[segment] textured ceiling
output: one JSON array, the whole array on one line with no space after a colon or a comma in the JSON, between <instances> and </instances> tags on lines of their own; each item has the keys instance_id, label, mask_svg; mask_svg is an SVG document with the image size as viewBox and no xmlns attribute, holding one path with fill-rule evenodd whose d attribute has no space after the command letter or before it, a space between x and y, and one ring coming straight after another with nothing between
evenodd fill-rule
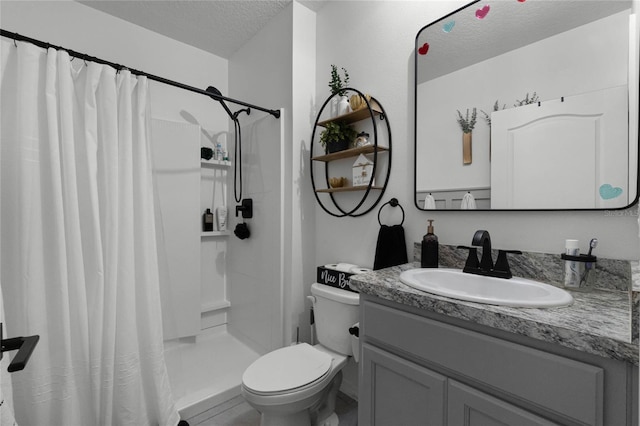
<instances>
[{"instance_id":1,"label":"textured ceiling","mask_svg":"<svg viewBox=\"0 0 640 426\"><path fill-rule=\"evenodd\" d=\"M147 0L128 0L124 1L102 0L85 0L80 3L158 33L227 59L258 32L274 17L290 4L293 0L181 0L177 1ZM323 5L325 0L309 0L299 2L313 10L317 10Z\"/></svg>"}]
</instances>

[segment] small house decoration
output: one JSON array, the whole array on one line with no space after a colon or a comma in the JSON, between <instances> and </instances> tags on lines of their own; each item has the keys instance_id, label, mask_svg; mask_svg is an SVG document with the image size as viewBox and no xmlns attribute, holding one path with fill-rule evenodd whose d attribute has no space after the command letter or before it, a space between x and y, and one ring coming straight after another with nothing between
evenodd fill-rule
<instances>
[{"instance_id":1,"label":"small house decoration","mask_svg":"<svg viewBox=\"0 0 640 426\"><path fill-rule=\"evenodd\" d=\"M375 180L373 176L373 169L374 163L363 154L360 154L354 163L352 168L353 172L353 186L367 186L370 184L374 184Z\"/></svg>"}]
</instances>

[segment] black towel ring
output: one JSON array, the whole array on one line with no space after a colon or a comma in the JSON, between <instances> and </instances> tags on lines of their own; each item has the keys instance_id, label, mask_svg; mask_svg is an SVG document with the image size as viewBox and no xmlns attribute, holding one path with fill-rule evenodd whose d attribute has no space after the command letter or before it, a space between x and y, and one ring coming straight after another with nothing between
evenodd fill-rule
<instances>
[{"instance_id":1,"label":"black towel ring","mask_svg":"<svg viewBox=\"0 0 640 426\"><path fill-rule=\"evenodd\" d=\"M402 220L399 226L403 225L405 217L405 213L403 208L400 204L396 198L392 198L392 199L381 206L378 212L378 221L381 227L382 225L380 218L380 214L382 210L386 205L390 205L393 207L399 206L402 212Z\"/></svg>"}]
</instances>

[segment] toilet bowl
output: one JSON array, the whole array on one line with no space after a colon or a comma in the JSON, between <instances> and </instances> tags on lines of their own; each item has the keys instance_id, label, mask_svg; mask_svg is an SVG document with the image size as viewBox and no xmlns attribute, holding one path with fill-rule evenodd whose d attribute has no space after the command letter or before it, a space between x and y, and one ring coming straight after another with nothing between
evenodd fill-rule
<instances>
[{"instance_id":1,"label":"toilet bowl","mask_svg":"<svg viewBox=\"0 0 640 426\"><path fill-rule=\"evenodd\" d=\"M323 330L317 330L319 343L314 346L304 343L278 349L262 356L247 368L242 377L242 395L248 403L261 413L261 426L293 426L338 425L338 419L335 413L335 401L342 379L341 371L352 354L350 337L348 329L358 320L359 294L315 283L311 289L316 327Z\"/></svg>"},{"instance_id":2,"label":"toilet bowl","mask_svg":"<svg viewBox=\"0 0 640 426\"><path fill-rule=\"evenodd\" d=\"M262 414L261 426L276 426L326 424L327 418L333 413L333 409L324 416L317 412L321 404L325 402L334 387L336 395L341 381L341 370L347 362L348 357L328 350L320 345L312 346L306 343L279 349L256 360L243 374L242 394L246 401Z\"/></svg>"}]
</instances>

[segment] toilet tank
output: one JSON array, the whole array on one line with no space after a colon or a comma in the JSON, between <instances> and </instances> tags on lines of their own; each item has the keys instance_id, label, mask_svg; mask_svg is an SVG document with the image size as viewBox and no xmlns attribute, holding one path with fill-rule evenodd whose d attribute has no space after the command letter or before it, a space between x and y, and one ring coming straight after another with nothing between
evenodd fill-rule
<instances>
[{"instance_id":1,"label":"toilet tank","mask_svg":"<svg viewBox=\"0 0 640 426\"><path fill-rule=\"evenodd\" d=\"M316 338L320 344L329 349L344 355L352 356L352 349L349 328L359 321L359 294L357 293L317 283L313 283L311 287L311 291L313 303L316 334Z\"/></svg>"}]
</instances>

